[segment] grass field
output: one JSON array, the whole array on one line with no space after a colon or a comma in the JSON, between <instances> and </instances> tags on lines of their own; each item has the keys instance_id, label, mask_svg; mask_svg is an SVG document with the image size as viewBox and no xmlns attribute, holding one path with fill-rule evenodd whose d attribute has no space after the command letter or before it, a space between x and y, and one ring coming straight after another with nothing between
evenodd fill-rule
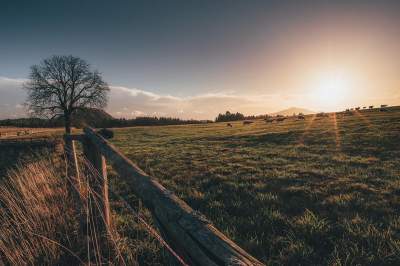
<instances>
[{"instance_id":1,"label":"grass field","mask_svg":"<svg viewBox=\"0 0 400 266\"><path fill-rule=\"evenodd\" d=\"M396 107L387 112L375 110L355 111L352 115L332 114L326 117L307 116L305 121L291 118L279 123L269 123L259 120L249 126L235 121L232 128L223 123L196 125L128 128L115 130L115 137L112 141L122 152L184 200L193 208L202 212L223 232L247 251L267 264L336 265L400 265L400 108ZM130 190L120 185L119 190L129 196ZM118 186L118 180L114 180L114 186Z\"/></svg>"},{"instance_id":2,"label":"grass field","mask_svg":"<svg viewBox=\"0 0 400 266\"><path fill-rule=\"evenodd\" d=\"M307 116L305 121L289 118L282 122L265 123L262 119L245 126L242 122L231 122L232 128L225 123L197 125L127 128L114 130L116 136L111 140L122 152L184 200L193 208L200 211L223 232L247 251L269 265L400 265L400 107L384 112L373 110L354 112L350 115ZM126 261L136 261L141 265L166 265L169 261L165 251L136 220L132 213L121 204L120 199L111 194L114 223L123 238L118 242ZM4 149L0 149L0 169L11 167L20 159L31 154L31 150ZM131 204L136 200L130 188L125 186L111 171L111 189L130 199ZM62 130L41 132L45 136L62 135ZM142 208L142 214L150 220L150 214Z\"/></svg>"}]
</instances>

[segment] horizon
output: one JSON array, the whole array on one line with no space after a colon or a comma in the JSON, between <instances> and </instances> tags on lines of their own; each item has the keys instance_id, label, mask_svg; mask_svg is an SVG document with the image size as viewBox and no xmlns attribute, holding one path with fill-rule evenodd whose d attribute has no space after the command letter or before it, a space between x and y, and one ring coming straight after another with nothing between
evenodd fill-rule
<instances>
[{"instance_id":1,"label":"horizon","mask_svg":"<svg viewBox=\"0 0 400 266\"><path fill-rule=\"evenodd\" d=\"M115 3L104 1L34 2L17 2L6 2L0 13L1 52L0 69L0 119L28 116L22 106L27 94L20 87L27 78L31 66L52 55L74 55L86 60L96 69L100 71L111 89L108 106L105 110L115 117L159 116L187 119L212 119L228 110L249 115L269 114L293 107L307 109L317 112L341 111L358 106L400 105L400 15L400 1L354 1L342 2L322 1L317 3L308 1L254 1L250 2L212 1L170 1L166 2L122 1Z\"/></svg>"}]
</instances>

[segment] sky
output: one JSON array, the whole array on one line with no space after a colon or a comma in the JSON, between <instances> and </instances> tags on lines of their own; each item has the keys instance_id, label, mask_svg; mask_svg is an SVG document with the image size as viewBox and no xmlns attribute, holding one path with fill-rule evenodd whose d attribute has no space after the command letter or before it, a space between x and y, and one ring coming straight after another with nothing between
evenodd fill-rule
<instances>
[{"instance_id":1,"label":"sky","mask_svg":"<svg viewBox=\"0 0 400 266\"><path fill-rule=\"evenodd\" d=\"M23 104L26 94L21 88L28 77L31 66L52 55L74 55L87 60L93 68L99 70L111 89L107 111L115 117L160 116L201 119L212 119L219 113L227 110L249 114L265 114L294 106L319 111L335 111L350 107L383 104L400 105L400 1L351 1L300 1L254 1L224 0L213 1L201 0L96 1L83 0L77 1L12 1L2 0L0 8L0 118L26 116Z\"/></svg>"}]
</instances>

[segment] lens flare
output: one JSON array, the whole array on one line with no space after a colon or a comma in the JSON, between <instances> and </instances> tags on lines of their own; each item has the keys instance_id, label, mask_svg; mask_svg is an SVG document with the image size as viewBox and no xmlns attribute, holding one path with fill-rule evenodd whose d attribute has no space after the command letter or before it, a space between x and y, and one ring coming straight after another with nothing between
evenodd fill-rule
<instances>
[{"instance_id":1,"label":"lens flare","mask_svg":"<svg viewBox=\"0 0 400 266\"><path fill-rule=\"evenodd\" d=\"M332 110L344 105L346 101L351 96L350 93L351 85L349 79L343 75L335 74L329 75L322 75L319 80L312 93L314 100L317 104L323 110Z\"/></svg>"}]
</instances>

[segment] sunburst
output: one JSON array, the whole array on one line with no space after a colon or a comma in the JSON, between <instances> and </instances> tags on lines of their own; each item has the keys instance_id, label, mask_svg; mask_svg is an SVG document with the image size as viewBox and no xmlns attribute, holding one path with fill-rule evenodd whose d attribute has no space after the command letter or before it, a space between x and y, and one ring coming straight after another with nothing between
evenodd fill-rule
<instances>
[{"instance_id":1,"label":"sunburst","mask_svg":"<svg viewBox=\"0 0 400 266\"><path fill-rule=\"evenodd\" d=\"M316 117L316 116L314 113L311 118L308 122L306 126L302 135L301 135L299 139L298 144L303 145L304 143L304 139L307 134L308 134L311 127Z\"/></svg>"},{"instance_id":2,"label":"sunburst","mask_svg":"<svg viewBox=\"0 0 400 266\"><path fill-rule=\"evenodd\" d=\"M335 112L331 115L335 136L336 149L339 150L337 151L341 150L341 145L340 132L338 126L337 120L337 116Z\"/></svg>"}]
</instances>

